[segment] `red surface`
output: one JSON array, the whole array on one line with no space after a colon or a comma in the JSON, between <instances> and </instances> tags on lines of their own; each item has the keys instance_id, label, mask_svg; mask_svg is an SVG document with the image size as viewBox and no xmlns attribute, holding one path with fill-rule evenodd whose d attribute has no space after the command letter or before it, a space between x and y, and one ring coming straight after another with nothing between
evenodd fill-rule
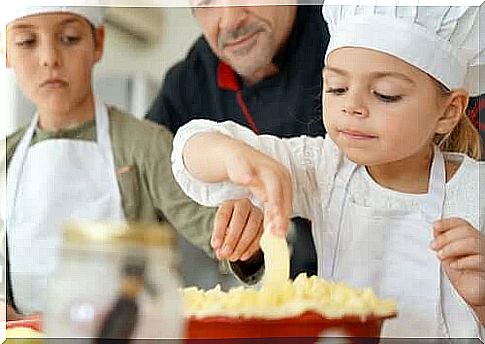
<instances>
[{"instance_id":1,"label":"red surface","mask_svg":"<svg viewBox=\"0 0 485 344\"><path fill-rule=\"evenodd\" d=\"M355 343L372 342L371 337L376 343L380 333L382 324L385 319L394 317L395 315L384 317L368 317L364 322L358 317L345 317L341 319L328 319L312 312L307 312L300 316L290 318L269 320L267 319L252 319L221 317L209 317L201 319L192 318L188 320L187 337L187 343L201 343L200 339L226 339L243 338L247 339L268 338L285 338L285 342L291 342L292 337L294 339L298 338L298 343L312 343L317 342L319 336L331 336L360 337L350 340Z\"/></svg>"}]
</instances>

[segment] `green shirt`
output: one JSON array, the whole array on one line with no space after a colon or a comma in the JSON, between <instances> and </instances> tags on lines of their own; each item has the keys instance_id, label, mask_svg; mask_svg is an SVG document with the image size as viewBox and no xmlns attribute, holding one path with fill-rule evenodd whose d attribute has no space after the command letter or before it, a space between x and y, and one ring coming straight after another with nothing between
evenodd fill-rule
<instances>
[{"instance_id":1,"label":"green shirt","mask_svg":"<svg viewBox=\"0 0 485 344\"><path fill-rule=\"evenodd\" d=\"M126 219L130 221L154 221L165 219L180 233L192 243L210 255L214 256L210 243L216 209L200 206L185 195L176 182L172 174L170 158L173 136L166 128L147 121L137 119L110 106L108 111L110 128L110 133L122 202ZM96 126L95 121L89 121L76 128L51 132L37 129L31 141L31 145L49 139L64 138L62 139L96 140ZM6 159L7 169L18 145L26 130L23 128L6 139Z\"/></svg>"}]
</instances>

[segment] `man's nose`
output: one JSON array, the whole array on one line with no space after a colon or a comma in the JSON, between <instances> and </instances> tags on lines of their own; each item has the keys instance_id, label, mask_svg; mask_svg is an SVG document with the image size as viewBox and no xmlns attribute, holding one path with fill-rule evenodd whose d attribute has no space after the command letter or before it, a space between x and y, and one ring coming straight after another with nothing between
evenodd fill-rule
<instances>
[{"instance_id":1,"label":"man's nose","mask_svg":"<svg viewBox=\"0 0 485 344\"><path fill-rule=\"evenodd\" d=\"M246 18L247 12L244 7L236 6L227 6L222 8L221 7L220 29L226 31L230 31L238 28L241 24Z\"/></svg>"}]
</instances>

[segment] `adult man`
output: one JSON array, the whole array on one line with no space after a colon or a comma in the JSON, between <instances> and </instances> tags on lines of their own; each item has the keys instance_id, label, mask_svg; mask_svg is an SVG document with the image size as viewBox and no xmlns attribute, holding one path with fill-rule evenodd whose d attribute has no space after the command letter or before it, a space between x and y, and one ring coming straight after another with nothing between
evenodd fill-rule
<instances>
[{"instance_id":1,"label":"adult man","mask_svg":"<svg viewBox=\"0 0 485 344\"><path fill-rule=\"evenodd\" d=\"M322 58L328 42L328 32L321 15L321 6L234 6L230 7L195 7L193 12L203 31L203 36L197 40L184 60L176 65L168 72L163 86L148 115L149 119L165 125L174 132L183 124L194 118L204 118L221 121L232 120L247 126L257 133L269 133L284 137L299 135L324 135L325 131L321 122L321 108L320 103ZM296 276L300 271L316 274L316 262L309 221L296 219L291 275ZM219 258L231 258L231 252L225 252L223 247L217 250ZM229 231L230 240L238 241L238 234ZM212 244L217 248L220 240L213 240ZM211 6L211 1L204 1L203 5ZM233 259L238 255L232 254Z\"/></svg>"},{"instance_id":2,"label":"adult man","mask_svg":"<svg viewBox=\"0 0 485 344\"><path fill-rule=\"evenodd\" d=\"M469 105L469 114L470 118L475 125L478 129L482 140L482 147L485 152L485 95L480 95L482 96L471 99ZM482 160L485 159L482 155Z\"/></svg>"}]
</instances>

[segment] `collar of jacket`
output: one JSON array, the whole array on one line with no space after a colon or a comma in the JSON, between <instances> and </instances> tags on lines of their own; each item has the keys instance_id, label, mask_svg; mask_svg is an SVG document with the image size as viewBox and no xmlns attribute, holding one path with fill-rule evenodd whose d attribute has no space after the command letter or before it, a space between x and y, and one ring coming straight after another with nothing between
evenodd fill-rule
<instances>
[{"instance_id":1,"label":"collar of jacket","mask_svg":"<svg viewBox=\"0 0 485 344\"><path fill-rule=\"evenodd\" d=\"M296 49L300 37L304 32L304 26L312 10L311 6L298 6L297 14L293 28L287 42L277 55L273 58L273 62L277 65L280 70L284 67L289 58L289 54ZM217 84L220 89L236 92L240 91L242 87L240 78L230 65L224 62L219 60L217 67Z\"/></svg>"}]
</instances>

